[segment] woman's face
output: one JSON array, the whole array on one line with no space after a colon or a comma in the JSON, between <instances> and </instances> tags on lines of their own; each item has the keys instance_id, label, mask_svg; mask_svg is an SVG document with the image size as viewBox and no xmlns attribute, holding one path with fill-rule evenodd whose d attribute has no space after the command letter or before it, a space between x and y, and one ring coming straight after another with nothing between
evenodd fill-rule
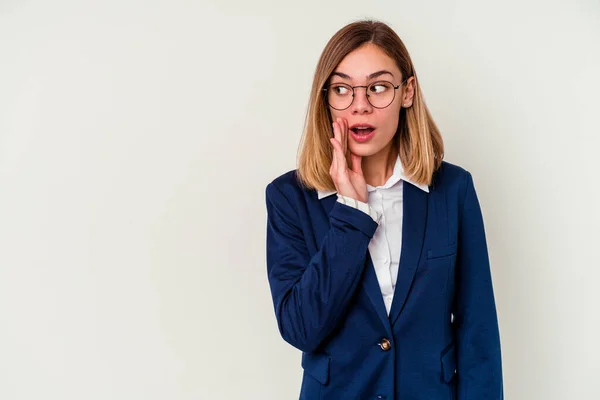
<instances>
[{"instance_id":1,"label":"woman's face","mask_svg":"<svg viewBox=\"0 0 600 400\"><path fill-rule=\"evenodd\" d=\"M376 108L367 100L366 88L354 88L354 97L350 106L342 111L329 107L334 122L338 117L347 119L349 129L348 136L348 147L352 153L365 157L372 155L389 148L398 126L400 110L403 104L412 105L414 77L397 89L386 89L396 92L392 103L385 108ZM399 85L402 80L401 74L394 60L388 56L376 46L371 44L367 44L350 53L340 62L332 74L329 84L342 83L352 86L368 85L373 82L380 81L389 81L395 86ZM354 126L365 124L372 126L374 130L357 130ZM372 90L379 91L387 90L383 87L376 87ZM371 98L374 103L376 93L371 91ZM338 93L344 92L344 88L336 89ZM358 135L362 132L362 136Z\"/></svg>"}]
</instances>

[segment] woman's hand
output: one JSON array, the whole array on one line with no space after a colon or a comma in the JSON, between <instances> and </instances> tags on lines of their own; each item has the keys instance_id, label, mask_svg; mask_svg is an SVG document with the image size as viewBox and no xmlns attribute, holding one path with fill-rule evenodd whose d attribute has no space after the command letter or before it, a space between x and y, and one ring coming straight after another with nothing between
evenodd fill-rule
<instances>
[{"instance_id":1,"label":"woman's hand","mask_svg":"<svg viewBox=\"0 0 600 400\"><path fill-rule=\"evenodd\" d=\"M354 154L348 150L348 123L346 119L342 118L338 118L333 122L334 138L329 138L334 148L332 163L329 171L337 191L341 195L346 196L366 203L368 200L368 194L367 185L361 167L362 157ZM350 155L351 165L351 169L348 168L348 164L346 159L346 155Z\"/></svg>"}]
</instances>

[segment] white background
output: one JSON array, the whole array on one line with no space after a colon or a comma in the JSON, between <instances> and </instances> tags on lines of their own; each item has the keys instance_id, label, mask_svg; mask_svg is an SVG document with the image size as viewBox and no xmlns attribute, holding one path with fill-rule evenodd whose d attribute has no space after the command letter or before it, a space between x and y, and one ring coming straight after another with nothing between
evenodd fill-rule
<instances>
[{"instance_id":1,"label":"white background","mask_svg":"<svg viewBox=\"0 0 600 400\"><path fill-rule=\"evenodd\" d=\"M1 400L192 399L292 399L298 396L301 377L300 352L283 341L278 333L266 277L264 187L275 177L293 168L314 69L321 50L337 29L356 19L374 16L392 25L411 52L427 102L444 136L448 160L472 172L484 214L501 330L506 400L599 400L600 289L600 193L597 170L600 141L600 5L598 1L319 1L290 3L259 1L4 1L0 1L0 396Z\"/></svg>"}]
</instances>

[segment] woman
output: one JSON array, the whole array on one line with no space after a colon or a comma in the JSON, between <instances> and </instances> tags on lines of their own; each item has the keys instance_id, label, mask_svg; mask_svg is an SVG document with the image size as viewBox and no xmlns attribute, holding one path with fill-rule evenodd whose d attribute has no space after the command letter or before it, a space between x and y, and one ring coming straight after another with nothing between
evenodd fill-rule
<instances>
[{"instance_id":1,"label":"woman","mask_svg":"<svg viewBox=\"0 0 600 400\"><path fill-rule=\"evenodd\" d=\"M503 398L500 339L483 220L471 173L443 160L443 140L425 104L408 51L396 33L383 22L361 21L349 24L334 35L324 49L316 69L297 169L279 176L266 186L267 228L267 270L279 331L285 341L302 351L303 376L300 399L377 399L428 400L443 399L482 400Z\"/></svg>"}]
</instances>

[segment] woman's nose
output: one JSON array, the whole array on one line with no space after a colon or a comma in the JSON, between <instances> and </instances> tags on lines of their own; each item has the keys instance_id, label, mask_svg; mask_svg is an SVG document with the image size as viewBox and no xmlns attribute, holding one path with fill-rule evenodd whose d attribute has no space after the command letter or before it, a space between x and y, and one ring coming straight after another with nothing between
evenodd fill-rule
<instances>
[{"instance_id":1,"label":"woman's nose","mask_svg":"<svg viewBox=\"0 0 600 400\"><path fill-rule=\"evenodd\" d=\"M363 113L367 111L371 110L372 107L368 100L365 88L355 88L354 91L354 97L352 105L352 113Z\"/></svg>"}]
</instances>

